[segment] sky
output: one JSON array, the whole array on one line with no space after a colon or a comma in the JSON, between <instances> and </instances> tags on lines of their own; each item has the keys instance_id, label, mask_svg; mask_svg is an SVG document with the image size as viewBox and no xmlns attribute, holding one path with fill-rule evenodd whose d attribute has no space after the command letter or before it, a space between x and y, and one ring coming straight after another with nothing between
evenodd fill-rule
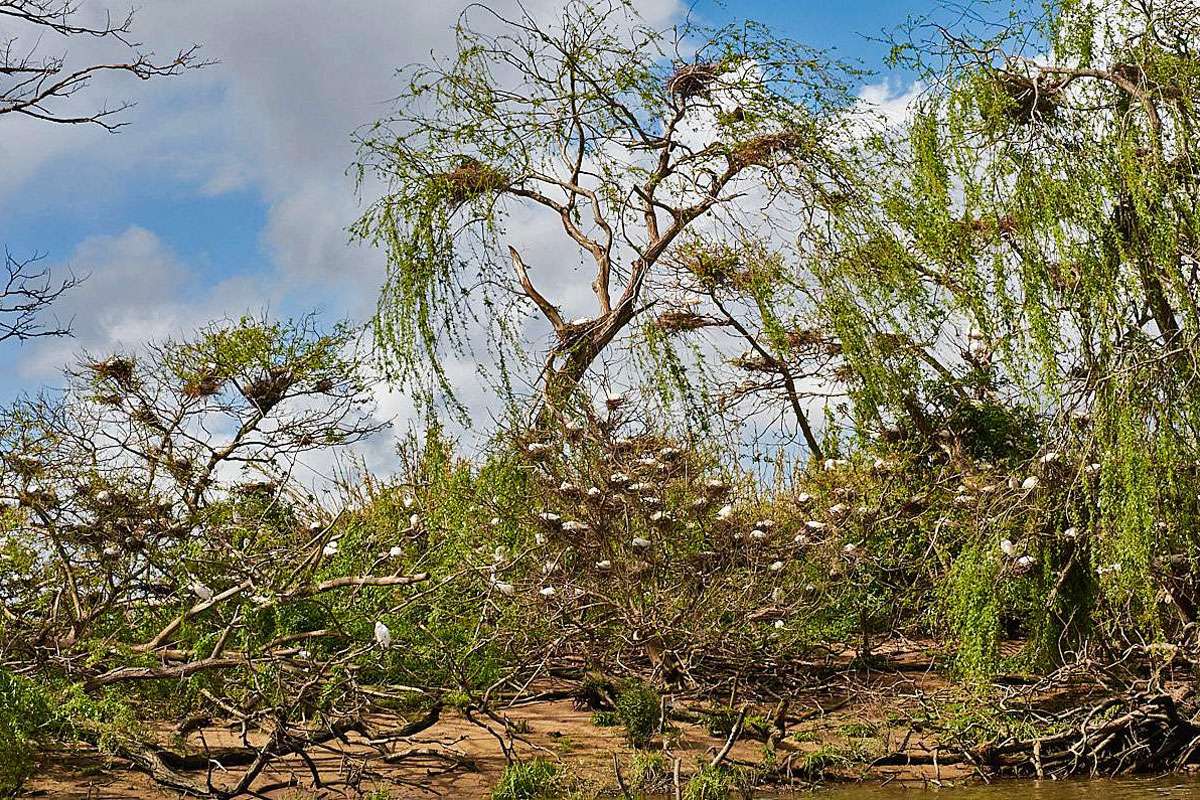
<instances>
[{"instance_id":1,"label":"sky","mask_svg":"<svg viewBox=\"0 0 1200 800\"><path fill-rule=\"evenodd\" d=\"M81 349L96 354L135 347L146 340L186 334L210 320L262 312L283 316L315 310L329 320L370 318L384 272L383 256L368 246L352 245L346 229L362 208L348 169L355 156L351 132L385 114L398 89L394 68L449 48L461 0L141 0L134 25L137 39L164 56L198 41L213 65L177 78L101 84L73 101L84 106L135 100L117 135L92 126L52 126L12 114L0 116L0 244L17 256L44 254L46 263L87 278L58 305L59 316L73 320L74 338L0 344L0 400L61 382L61 371ZM865 80L864 96L886 103L904 95L909 79L882 66L887 47L871 37L933 7L932 0L751 1L719 3L701 0L689 12L710 22L750 17L770 24L780 33L879 71ZM637 0L638 10L650 21L665 26L689 11L676 0ZM86 13L126 9L121 3L84 0ZM385 397L383 413L406 414L403 398ZM85 59L92 53L72 44L71 58ZM455 370L464 381L471 381L468 363ZM553 7L556 0L528 0L532 6Z\"/></svg>"}]
</instances>

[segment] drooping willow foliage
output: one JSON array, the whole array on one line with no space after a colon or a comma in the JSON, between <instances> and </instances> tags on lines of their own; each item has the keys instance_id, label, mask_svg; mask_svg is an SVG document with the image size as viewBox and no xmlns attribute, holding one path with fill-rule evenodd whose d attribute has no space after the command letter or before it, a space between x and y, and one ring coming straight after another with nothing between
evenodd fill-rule
<instances>
[{"instance_id":1,"label":"drooping willow foliage","mask_svg":"<svg viewBox=\"0 0 1200 800\"><path fill-rule=\"evenodd\" d=\"M438 360L467 350L483 330L507 388L511 364L522 362L546 399L574 389L618 346L634 350L618 375L642 382L646 397L680 413L690 430L748 435L773 425L817 460L856 445L901 444L914 452L944 452L964 473L1031 473L1038 458L1055 500L1031 505L1022 523L982 521L948 550L944 612L979 665L993 657L1005 607L991 592L1005 578L997 540L1014 534L1037 560L1042 612L1033 632L1045 658L1071 645L1096 623L1153 638L1195 622L1196 610L1174 587L1196 574L1197 320L1196 108L1200 22L1188 2L1067 2L1041 4L981 3L949 26L939 18L914 21L897 35L892 59L918 75L919 93L902 125L875 124L848 104L847 71L752 24L717 31L653 29L623 3L576 3L552 25L532 17L463 19L456 60L412 71L395 115L362 136L362 175L387 184L355 230L386 247L391 265L375 325L384 361L410 386L432 375L449 396L454 388ZM543 213L569 248L518 238ZM570 268L583 263L596 310L571 321L567 306L590 291ZM553 334L528 324L538 311Z\"/></svg>"},{"instance_id":2,"label":"drooping willow foliage","mask_svg":"<svg viewBox=\"0 0 1200 800\"><path fill-rule=\"evenodd\" d=\"M1040 422L1038 436L1069 457L1081 502L1074 521L1086 531L1079 541L1050 555L1066 578L1067 558L1087 564L1104 610L1096 619L1117 619L1139 626L1148 635L1194 621L1194 611L1166 588L1167 575L1195 570L1197 498L1197 255L1197 90L1200 86L1200 22L1193 4L1069 0L994 27L966 24L955 30L915 24L894 56L920 71L925 88L905 129L879 146L880 175L870 219L843 219L837 247L811 272L824 287L827 312L859 381L852 389L860 419L882 414L931 430L943 423L934 386L948 383L977 409L992 405L1029 410ZM1089 489L1084 470L1098 464L1099 485ZM894 345L911 339L919 344L899 354ZM980 572L973 561L959 573Z\"/></svg>"},{"instance_id":3,"label":"drooping willow foliage","mask_svg":"<svg viewBox=\"0 0 1200 800\"><path fill-rule=\"evenodd\" d=\"M786 188L815 210L835 203L831 189L845 180L847 157L833 145L845 137L851 71L802 45L780 39L761 26L747 24L712 30L689 24L665 31L646 23L627 0L574 1L549 20L525 10L510 18L475 4L461 18L453 57L402 71L406 83L393 115L360 134L360 171L366 196L383 186L352 230L387 251L389 267L374 326L380 354L392 375L407 387L455 394L441 359L487 350L495 359L501 383L508 384L511 366L521 365L525 379L540 379L549 400L572 391L612 344L634 332L633 319L671 298L662 268L674 244L698 229L746 226L760 216L758 196ZM538 330L527 324L530 311L544 318ZM531 227L543 236L521 235Z\"/></svg>"}]
</instances>

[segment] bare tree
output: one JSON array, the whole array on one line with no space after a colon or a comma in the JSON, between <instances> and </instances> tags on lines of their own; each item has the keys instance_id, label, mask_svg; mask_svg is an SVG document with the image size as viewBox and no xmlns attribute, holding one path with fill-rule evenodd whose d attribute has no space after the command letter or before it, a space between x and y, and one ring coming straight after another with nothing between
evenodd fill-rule
<instances>
[{"instance_id":1,"label":"bare tree","mask_svg":"<svg viewBox=\"0 0 1200 800\"><path fill-rule=\"evenodd\" d=\"M133 106L133 101L123 101L114 106L104 104L79 112L69 100L85 91L95 78L107 73L127 74L142 80L177 75L186 70L206 65L198 56L199 44L178 51L171 59L159 60L132 38L134 15L132 9L116 19L107 14L102 24L90 24L83 20L82 4L76 0L0 0L0 16L11 22L0 37L0 114L18 114L53 123L68 124L95 124L113 132L128 123L116 117ZM71 64L66 54L41 52L47 44L47 33L50 41L90 38L114 42L128 53L125 57L95 63Z\"/></svg>"},{"instance_id":2,"label":"bare tree","mask_svg":"<svg viewBox=\"0 0 1200 800\"><path fill-rule=\"evenodd\" d=\"M134 15L132 9L117 17L106 14L100 24L86 21L82 3L77 0L0 0L0 116L16 115L56 124L91 124L113 133L129 123L119 117L135 104L126 100L111 106L106 103L79 109L77 95L84 94L94 79L106 74L130 75L141 80L171 76L209 64L198 57L199 45L192 45L161 61L132 38ZM45 314L55 301L81 281L74 275L56 279L42 263L45 255L17 258L6 251L0 298L0 340L70 335L70 323L44 321ZM53 47L87 39L109 42L125 54L109 61L70 62L67 54Z\"/></svg>"},{"instance_id":3,"label":"bare tree","mask_svg":"<svg viewBox=\"0 0 1200 800\"><path fill-rule=\"evenodd\" d=\"M49 269L39 263L45 257L40 255L19 260L6 250L4 267L3 284L0 288L0 342L12 339L21 341L38 337L67 335L70 331L70 324L55 319L53 323L48 323L44 318L44 311L62 295L80 282L74 275L61 279L52 278Z\"/></svg>"}]
</instances>

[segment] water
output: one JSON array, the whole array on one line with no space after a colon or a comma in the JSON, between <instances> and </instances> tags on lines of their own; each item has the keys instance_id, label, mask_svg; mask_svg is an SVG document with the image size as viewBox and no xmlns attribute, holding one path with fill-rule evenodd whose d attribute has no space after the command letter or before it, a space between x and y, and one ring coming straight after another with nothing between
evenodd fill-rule
<instances>
[{"instance_id":1,"label":"water","mask_svg":"<svg viewBox=\"0 0 1200 800\"><path fill-rule=\"evenodd\" d=\"M1200 776L1169 776L1156 778L1134 778L1113 780L1023 781L999 782L988 785L975 785L934 788L891 786L858 786L833 788L812 795L813 799L832 800L1187 800L1194 798L1200 799Z\"/></svg>"}]
</instances>

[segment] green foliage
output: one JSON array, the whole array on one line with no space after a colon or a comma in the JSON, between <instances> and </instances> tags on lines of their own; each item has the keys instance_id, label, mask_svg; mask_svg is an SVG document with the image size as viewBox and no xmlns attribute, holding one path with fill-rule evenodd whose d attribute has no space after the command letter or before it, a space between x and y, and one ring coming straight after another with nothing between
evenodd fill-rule
<instances>
[{"instance_id":1,"label":"green foliage","mask_svg":"<svg viewBox=\"0 0 1200 800\"><path fill-rule=\"evenodd\" d=\"M721 767L712 767L706 764L701 766L684 787L682 795L685 800L727 800L732 794L734 782L729 771Z\"/></svg>"},{"instance_id":2,"label":"green foliage","mask_svg":"<svg viewBox=\"0 0 1200 800\"><path fill-rule=\"evenodd\" d=\"M35 684L28 680L14 675L6 670L0 668L0 796L15 795L33 771L38 738L45 735L53 717L50 698Z\"/></svg>"},{"instance_id":3,"label":"green foliage","mask_svg":"<svg viewBox=\"0 0 1200 800\"><path fill-rule=\"evenodd\" d=\"M645 681L631 680L626 682L620 687L615 710L615 715L623 727L627 741L635 748L647 747L657 733L661 720L661 695Z\"/></svg>"},{"instance_id":4,"label":"green foliage","mask_svg":"<svg viewBox=\"0 0 1200 800\"><path fill-rule=\"evenodd\" d=\"M554 763L540 759L533 759L532 761L509 764L491 794L492 800L553 800L564 796L566 789L564 776L560 767Z\"/></svg>"}]
</instances>

